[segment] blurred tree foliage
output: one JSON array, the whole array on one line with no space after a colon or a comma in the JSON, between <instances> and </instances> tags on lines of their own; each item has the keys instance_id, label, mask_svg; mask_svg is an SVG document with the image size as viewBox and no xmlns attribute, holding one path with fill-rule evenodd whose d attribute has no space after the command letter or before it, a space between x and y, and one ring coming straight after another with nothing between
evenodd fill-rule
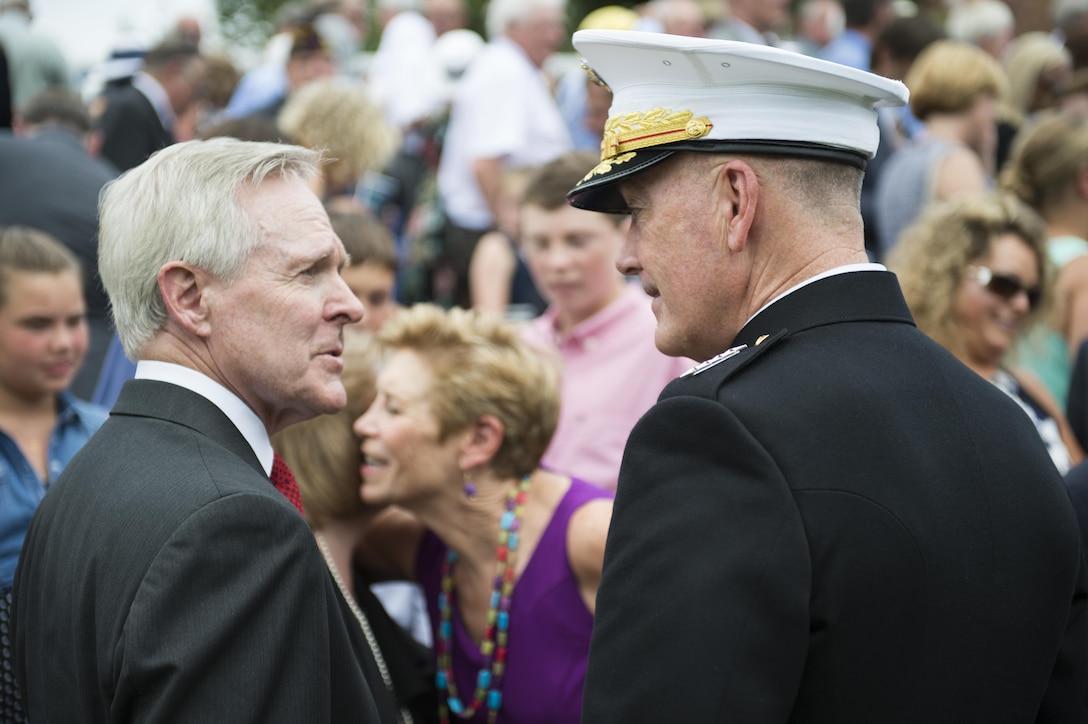
<instances>
[{"instance_id":1,"label":"blurred tree foliage","mask_svg":"<svg viewBox=\"0 0 1088 724\"><path fill-rule=\"evenodd\" d=\"M287 4L288 0L216 0L220 24L220 30L228 47L238 51L247 49L254 51L261 49L265 40L275 32L275 18L281 7Z\"/></svg>"}]
</instances>

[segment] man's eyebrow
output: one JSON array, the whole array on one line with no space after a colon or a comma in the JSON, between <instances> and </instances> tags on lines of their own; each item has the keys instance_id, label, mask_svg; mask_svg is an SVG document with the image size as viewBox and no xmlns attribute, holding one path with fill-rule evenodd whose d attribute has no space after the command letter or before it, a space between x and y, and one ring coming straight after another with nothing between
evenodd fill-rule
<instances>
[{"instance_id":1,"label":"man's eyebrow","mask_svg":"<svg viewBox=\"0 0 1088 724\"><path fill-rule=\"evenodd\" d=\"M293 259L299 266L311 266L322 262L335 256L335 252L331 251L315 252L308 250Z\"/></svg>"}]
</instances>

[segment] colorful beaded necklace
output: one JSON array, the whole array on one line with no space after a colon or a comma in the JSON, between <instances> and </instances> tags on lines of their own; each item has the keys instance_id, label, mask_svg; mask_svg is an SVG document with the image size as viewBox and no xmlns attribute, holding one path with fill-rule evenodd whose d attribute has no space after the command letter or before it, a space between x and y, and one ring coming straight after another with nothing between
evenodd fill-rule
<instances>
[{"instance_id":1,"label":"colorful beaded necklace","mask_svg":"<svg viewBox=\"0 0 1088 724\"><path fill-rule=\"evenodd\" d=\"M502 701L502 686L507 655L509 615L514 584L515 555L518 544L520 522L530 483L530 476L526 475L507 495L506 507L501 519L497 545L497 569L487 615L487 622L480 650L485 663L478 673L472 703L466 706L458 696L452 665L452 607L453 585L452 570L458 556L452 549L448 551L441 568L441 589L439 594L440 624L436 643L437 661L436 681L438 690L445 693L447 699L439 704L439 717L442 724L449 724L451 712L461 719L471 719L486 701L489 724L495 724Z\"/></svg>"}]
</instances>

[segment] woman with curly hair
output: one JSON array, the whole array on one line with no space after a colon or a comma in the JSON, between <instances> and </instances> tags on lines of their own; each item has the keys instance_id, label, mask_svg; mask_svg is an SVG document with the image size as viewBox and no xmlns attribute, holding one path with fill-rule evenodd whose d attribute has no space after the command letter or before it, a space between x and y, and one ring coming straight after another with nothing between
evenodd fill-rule
<instances>
[{"instance_id":1,"label":"woman with curly hair","mask_svg":"<svg viewBox=\"0 0 1088 724\"><path fill-rule=\"evenodd\" d=\"M327 204L345 197L350 200L359 181L370 171L381 170L394 155L400 142L399 133L385 119L379 107L372 102L361 85L331 79L311 82L293 93L277 118L278 127L298 144L323 151L327 160L317 193Z\"/></svg>"},{"instance_id":2,"label":"woman with curly hair","mask_svg":"<svg viewBox=\"0 0 1088 724\"><path fill-rule=\"evenodd\" d=\"M518 330L493 313L419 304L394 314L378 334L386 354L377 378L377 397L354 425L363 454L361 499L372 507L392 506L371 523L355 560L375 578L418 580L425 591L435 645L440 722L574 724L579 721L591 632L613 495L582 480L541 467L540 462L556 428L560 406L559 368L554 359L520 338Z\"/></svg>"},{"instance_id":3,"label":"woman with curly hair","mask_svg":"<svg viewBox=\"0 0 1088 724\"><path fill-rule=\"evenodd\" d=\"M1084 456L1055 400L1035 377L1009 365L1008 354L1023 331L1041 312L1049 290L1046 274L1045 227L1039 216L1011 194L989 193L959 199L934 206L906 231L888 261L888 267L897 273L905 298L919 328L982 377L1006 392L1033 420L1057 467L1063 474Z\"/></svg>"},{"instance_id":4,"label":"woman with curly hair","mask_svg":"<svg viewBox=\"0 0 1088 724\"><path fill-rule=\"evenodd\" d=\"M1038 326L1018 347L1018 359L1023 367L1032 371L1046 386L1062 406L1066 405L1075 353L1081 342L1088 339L1088 119L1066 114L1050 114L1025 129L1001 178L1002 186L1015 194L1039 213L1047 225L1046 257L1057 279L1053 305L1045 325Z\"/></svg>"}]
</instances>

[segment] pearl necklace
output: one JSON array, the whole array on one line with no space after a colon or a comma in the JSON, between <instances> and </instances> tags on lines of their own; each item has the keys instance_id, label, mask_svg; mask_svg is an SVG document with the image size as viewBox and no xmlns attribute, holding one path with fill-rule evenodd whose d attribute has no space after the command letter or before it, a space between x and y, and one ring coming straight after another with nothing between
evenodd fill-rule
<instances>
[{"instance_id":1,"label":"pearl necklace","mask_svg":"<svg viewBox=\"0 0 1088 724\"><path fill-rule=\"evenodd\" d=\"M347 588L336 565L323 533L315 532L314 535L327 566L337 586L358 622L363 632L385 686L396 704L398 700L387 665L365 614L357 604L354 597ZM406 707L400 706L398 714L398 722L405 724L413 724L413 718Z\"/></svg>"}]
</instances>

